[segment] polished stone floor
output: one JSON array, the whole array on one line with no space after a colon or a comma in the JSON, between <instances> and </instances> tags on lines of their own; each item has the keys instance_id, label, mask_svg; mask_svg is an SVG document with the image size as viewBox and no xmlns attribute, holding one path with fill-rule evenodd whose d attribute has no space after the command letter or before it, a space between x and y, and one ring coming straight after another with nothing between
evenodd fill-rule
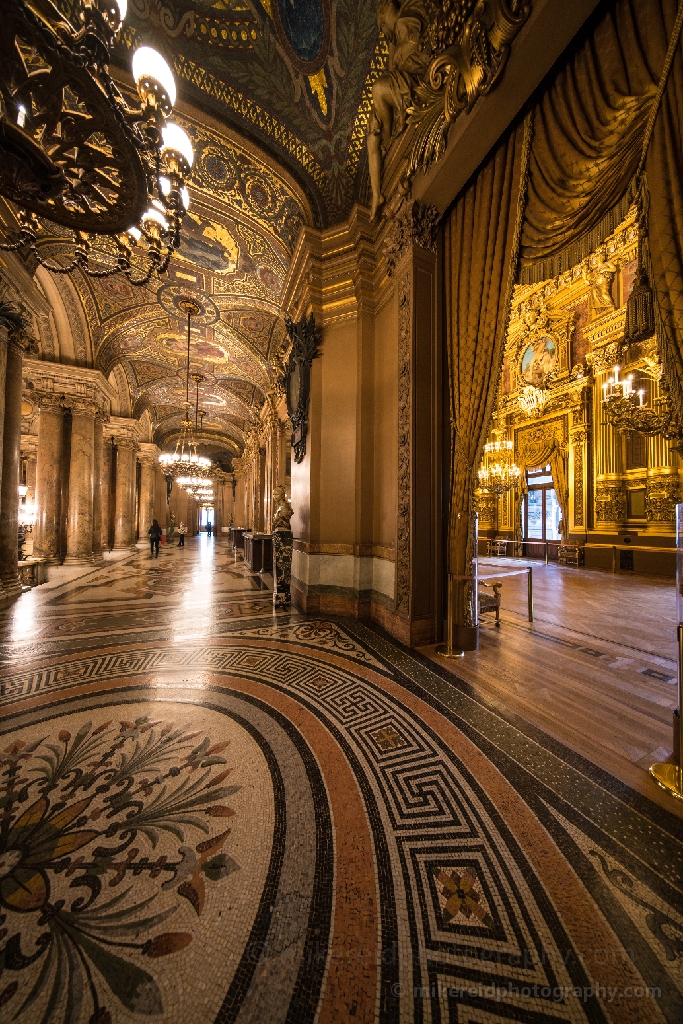
<instances>
[{"instance_id":1,"label":"polished stone floor","mask_svg":"<svg viewBox=\"0 0 683 1024\"><path fill-rule=\"evenodd\" d=\"M447 670L363 623L274 612L268 586L220 543L205 537L151 559L145 551L65 583L28 592L1 619L3 639L0 692L0 1018L20 1024L166 1024L343 1022L680 1022L683 1018L683 822L540 729L494 706Z\"/></svg>"}]
</instances>

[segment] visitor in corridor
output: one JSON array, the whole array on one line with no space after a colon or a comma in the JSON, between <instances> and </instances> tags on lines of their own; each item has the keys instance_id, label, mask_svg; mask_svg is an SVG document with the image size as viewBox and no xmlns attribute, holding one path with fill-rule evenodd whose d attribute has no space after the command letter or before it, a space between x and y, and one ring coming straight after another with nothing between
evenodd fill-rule
<instances>
[{"instance_id":1,"label":"visitor in corridor","mask_svg":"<svg viewBox=\"0 0 683 1024\"><path fill-rule=\"evenodd\" d=\"M147 531L150 539L151 553L151 557L158 557L160 541L162 534L162 530L157 519L154 519L152 524Z\"/></svg>"},{"instance_id":2,"label":"visitor in corridor","mask_svg":"<svg viewBox=\"0 0 683 1024\"><path fill-rule=\"evenodd\" d=\"M185 524L181 521L178 528L179 538L178 546L184 546L185 536L187 532L187 528Z\"/></svg>"},{"instance_id":3,"label":"visitor in corridor","mask_svg":"<svg viewBox=\"0 0 683 1024\"><path fill-rule=\"evenodd\" d=\"M212 523L208 522L206 528L207 534L210 538L212 536L212 532L213 526L212 528Z\"/></svg>"}]
</instances>

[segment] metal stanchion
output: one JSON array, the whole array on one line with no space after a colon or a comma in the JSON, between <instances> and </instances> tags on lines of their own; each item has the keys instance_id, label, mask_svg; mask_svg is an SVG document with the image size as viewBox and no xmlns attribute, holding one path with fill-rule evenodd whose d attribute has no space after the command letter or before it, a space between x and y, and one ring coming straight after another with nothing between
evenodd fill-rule
<instances>
[{"instance_id":1,"label":"metal stanchion","mask_svg":"<svg viewBox=\"0 0 683 1024\"><path fill-rule=\"evenodd\" d=\"M674 797L683 800L683 624L679 623L677 628L678 644L678 705L679 763L656 763L650 767L650 773L656 782Z\"/></svg>"},{"instance_id":2,"label":"metal stanchion","mask_svg":"<svg viewBox=\"0 0 683 1024\"><path fill-rule=\"evenodd\" d=\"M453 574L448 573L448 580L447 607L447 641L445 645L441 644L436 647L436 653L443 657L451 658L464 657L464 651L453 651Z\"/></svg>"},{"instance_id":3,"label":"metal stanchion","mask_svg":"<svg viewBox=\"0 0 683 1024\"><path fill-rule=\"evenodd\" d=\"M545 561L546 567L549 563L549 549L548 542L546 539L545 544Z\"/></svg>"},{"instance_id":4,"label":"metal stanchion","mask_svg":"<svg viewBox=\"0 0 683 1024\"><path fill-rule=\"evenodd\" d=\"M615 574L616 570L616 553L617 549L615 545L612 545L612 573Z\"/></svg>"},{"instance_id":5,"label":"metal stanchion","mask_svg":"<svg viewBox=\"0 0 683 1024\"><path fill-rule=\"evenodd\" d=\"M531 623L534 621L533 602L533 591L532 572L532 568L529 566L527 575L528 579L528 583L527 587L528 591L528 619Z\"/></svg>"}]
</instances>

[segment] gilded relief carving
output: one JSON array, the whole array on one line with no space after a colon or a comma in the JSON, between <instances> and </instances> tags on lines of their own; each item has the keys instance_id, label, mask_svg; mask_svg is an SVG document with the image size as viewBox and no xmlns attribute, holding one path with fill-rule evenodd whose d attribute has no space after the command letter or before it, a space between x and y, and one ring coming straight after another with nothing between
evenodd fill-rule
<instances>
[{"instance_id":1,"label":"gilded relief carving","mask_svg":"<svg viewBox=\"0 0 683 1024\"><path fill-rule=\"evenodd\" d=\"M391 224L385 244L385 255L387 275L392 276L403 255L411 245L415 245L436 254L437 233L440 216L436 206L423 204L418 201L411 201L404 205Z\"/></svg>"},{"instance_id":2,"label":"gilded relief carving","mask_svg":"<svg viewBox=\"0 0 683 1024\"><path fill-rule=\"evenodd\" d=\"M411 331L412 301L410 275L406 270L398 283L398 512L396 566L396 610L406 616L409 612L410 564L410 499L411 477Z\"/></svg>"},{"instance_id":3,"label":"gilded relief carving","mask_svg":"<svg viewBox=\"0 0 683 1024\"><path fill-rule=\"evenodd\" d=\"M515 430L515 461L520 467L533 468L546 465L556 448L565 456L568 450L567 431L567 419L565 415Z\"/></svg>"},{"instance_id":4,"label":"gilded relief carving","mask_svg":"<svg viewBox=\"0 0 683 1024\"><path fill-rule=\"evenodd\" d=\"M574 526L584 526L584 495L583 472L584 474L583 443L575 441L574 448Z\"/></svg>"},{"instance_id":5,"label":"gilded relief carving","mask_svg":"<svg viewBox=\"0 0 683 1024\"><path fill-rule=\"evenodd\" d=\"M598 482L596 486L595 505L595 514L596 524L603 523L618 524L624 522L627 516L627 507L626 494L621 483L612 483Z\"/></svg>"},{"instance_id":6,"label":"gilded relief carving","mask_svg":"<svg viewBox=\"0 0 683 1024\"><path fill-rule=\"evenodd\" d=\"M676 517L676 505L679 499L679 482L677 476L667 475L659 475L648 478L646 486L646 518L649 523L661 523L673 529Z\"/></svg>"}]
</instances>

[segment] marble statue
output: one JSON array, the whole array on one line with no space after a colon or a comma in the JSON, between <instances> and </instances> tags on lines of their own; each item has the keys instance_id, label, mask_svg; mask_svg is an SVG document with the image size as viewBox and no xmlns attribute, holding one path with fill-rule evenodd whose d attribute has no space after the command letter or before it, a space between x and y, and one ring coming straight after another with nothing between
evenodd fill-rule
<instances>
[{"instance_id":1,"label":"marble statue","mask_svg":"<svg viewBox=\"0 0 683 1024\"><path fill-rule=\"evenodd\" d=\"M378 26L387 41L389 50L388 71L377 79L372 85L372 106L367 140L370 178L372 189L372 220L386 199L381 192L382 164L393 138L404 131L407 111L413 102L415 90L427 69L429 58L423 43L427 22L426 5L418 0L381 0L377 13Z\"/></svg>"},{"instance_id":2,"label":"marble statue","mask_svg":"<svg viewBox=\"0 0 683 1024\"><path fill-rule=\"evenodd\" d=\"M273 506L275 510L272 522L272 532L290 531L290 523L293 513L293 509L286 495L285 488L281 486L273 488L272 497Z\"/></svg>"},{"instance_id":3,"label":"marble statue","mask_svg":"<svg viewBox=\"0 0 683 1024\"><path fill-rule=\"evenodd\" d=\"M273 604L287 606L291 600L290 590L293 543L293 536L290 526L290 521L293 514L293 510L283 486L278 486L273 489L272 497L274 512L272 523L274 566L274 577Z\"/></svg>"}]
</instances>

